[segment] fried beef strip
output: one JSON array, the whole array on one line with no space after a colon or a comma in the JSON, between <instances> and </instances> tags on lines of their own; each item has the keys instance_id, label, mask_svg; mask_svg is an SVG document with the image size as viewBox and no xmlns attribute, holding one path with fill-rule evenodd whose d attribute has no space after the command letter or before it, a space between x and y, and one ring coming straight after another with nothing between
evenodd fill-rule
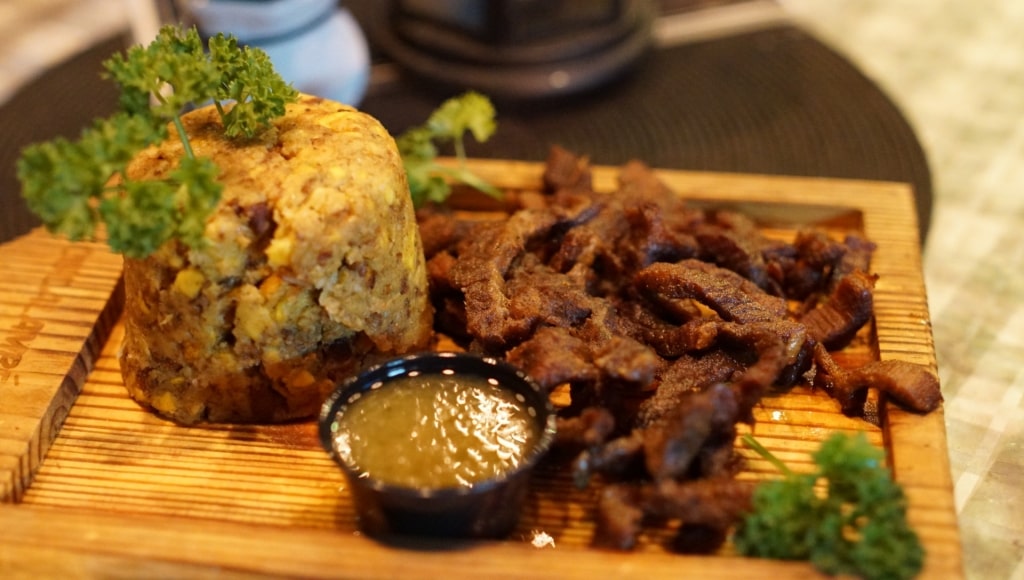
<instances>
[{"instance_id":1,"label":"fried beef strip","mask_svg":"<svg viewBox=\"0 0 1024 580\"><path fill-rule=\"evenodd\" d=\"M605 487L600 495L597 523L594 540L596 546L621 550L628 550L634 547L645 519L655 517L681 520L684 524L708 526L716 530L726 530L738 521L740 517L751 510L754 483L729 479L708 478L683 482L668 480L645 484L625 483L613 484Z\"/></svg>"},{"instance_id":2,"label":"fried beef strip","mask_svg":"<svg viewBox=\"0 0 1024 580\"><path fill-rule=\"evenodd\" d=\"M516 343L526 338L533 325L532 320L513 317L510 308L510 298L507 292L505 275L515 260L523 254L532 241L542 239L558 220L553 213L541 210L523 210L512 215L504 222L484 222L477 225L463 240L465 244L450 271L450 280L453 286L459 288L463 294L466 307L467 331L488 350L500 350L510 343Z\"/></svg>"},{"instance_id":3,"label":"fried beef strip","mask_svg":"<svg viewBox=\"0 0 1024 580\"><path fill-rule=\"evenodd\" d=\"M823 231L803 229L798 231L792 244L775 246L766 255L767 267L773 278L777 280L786 296L795 300L805 300L821 292L827 283L831 269L842 257L845 252L844 246L831 238Z\"/></svg>"},{"instance_id":4,"label":"fried beef strip","mask_svg":"<svg viewBox=\"0 0 1024 580\"><path fill-rule=\"evenodd\" d=\"M728 471L726 467L732 465L732 442L735 435L735 426L740 414L740 392L725 383L718 383L702 391L689 391L678 398L679 404L646 425L632 430L627 434L586 450L574 462L574 477L577 483L584 483L597 473L617 478L632 474L655 480L672 479L685 479L708 476L703 468L714 467L717 472Z\"/></svg>"},{"instance_id":5,"label":"fried beef strip","mask_svg":"<svg viewBox=\"0 0 1024 580\"><path fill-rule=\"evenodd\" d=\"M629 225L621 210L621 205L615 200L609 200L600 204L600 208L593 218L565 232L548 263L554 270L565 273L572 279L589 288L596 294L602 293L593 288L593 285L606 280L620 277L627 271L628 265L616 250L618 240L629 232Z\"/></svg>"},{"instance_id":6,"label":"fried beef strip","mask_svg":"<svg viewBox=\"0 0 1024 580\"><path fill-rule=\"evenodd\" d=\"M851 416L862 416L868 388L874 387L905 408L918 413L927 413L937 409L943 399L937 377L926 367L905 361L895 360L875 361L855 369L845 370L835 362L824 347L819 344L814 348L814 358L821 371L815 379L830 389L832 397L840 402L842 413Z\"/></svg>"},{"instance_id":7,"label":"fried beef strip","mask_svg":"<svg viewBox=\"0 0 1024 580\"><path fill-rule=\"evenodd\" d=\"M736 394L727 384L719 383L700 393L692 393L668 415L644 429L644 460L647 473L655 480L682 479L690 473L692 464L699 456L705 444L724 433L731 444L739 411Z\"/></svg>"},{"instance_id":8,"label":"fried beef strip","mask_svg":"<svg viewBox=\"0 0 1024 580\"><path fill-rule=\"evenodd\" d=\"M597 370L592 363L592 354L588 345L582 340L573 335L568 329L555 327L542 327L528 340L509 351L506 355L506 361L518 366L544 388L550 390L564 383L593 384L598 380Z\"/></svg>"},{"instance_id":9,"label":"fried beef strip","mask_svg":"<svg viewBox=\"0 0 1024 580\"><path fill-rule=\"evenodd\" d=\"M509 314L513 319L533 321L537 324L567 328L579 326L589 317L598 300L588 294L570 279L545 265L537 262L537 258L532 254L526 254L520 264L507 275L506 292L509 297Z\"/></svg>"},{"instance_id":10,"label":"fried beef strip","mask_svg":"<svg viewBox=\"0 0 1024 580\"><path fill-rule=\"evenodd\" d=\"M428 206L417 211L417 219L425 256L428 260L440 252L449 248L465 235L465 230L471 226L468 222L458 220L453 213L438 206Z\"/></svg>"},{"instance_id":11,"label":"fried beef strip","mask_svg":"<svg viewBox=\"0 0 1024 580\"><path fill-rule=\"evenodd\" d=\"M615 479L623 479L631 477L638 479L644 479L644 438L645 430L635 429L625 435L608 440L584 450L575 458L572 464L573 479L578 487L585 487L594 475L599 474L611 476Z\"/></svg>"},{"instance_id":12,"label":"fried beef strip","mask_svg":"<svg viewBox=\"0 0 1024 580\"><path fill-rule=\"evenodd\" d=\"M734 450L738 422L753 423L753 411L766 393L807 379L824 386L848 414L861 412L867 389L874 386L910 409L926 412L942 403L937 381L927 368L889 360L849 371L838 366L828 351L845 346L872 315L874 277L868 273L874 244L854 234L840 242L817 230L800 231L791 244L765 238L750 219L736 212L692 209L640 161L622 166L617 194L595 194L588 160L558 147L552 149L544 175L544 193L510 197L508 220L464 221L438 208L419 211L438 329L468 348L507 358L549 390L568 384L571 403L558 412L558 444L565 449L580 450L571 467L578 486L598 475L606 484L601 495L595 543L627 550L646 521L673 519L680 523L674 550L712 550L722 543L729 527L749 505L753 485L733 480L743 460Z\"/></svg>"},{"instance_id":13,"label":"fried beef strip","mask_svg":"<svg viewBox=\"0 0 1024 580\"><path fill-rule=\"evenodd\" d=\"M662 205L648 202L624 206L624 213L630 228L628 235L628 244L623 244L622 252L628 261L642 267L658 262L673 262L697 256L699 249L697 239L690 233L680 228L679 224L673 224L669 217L674 215Z\"/></svg>"},{"instance_id":14,"label":"fried beef strip","mask_svg":"<svg viewBox=\"0 0 1024 580\"><path fill-rule=\"evenodd\" d=\"M657 263L647 267L637 274L635 281L638 289L654 302L687 298L695 299L713 310L724 319L741 323L760 322L779 319L788 315L784 299L766 294L755 284L732 271L698 260L688 259L673 264Z\"/></svg>"},{"instance_id":15,"label":"fried beef strip","mask_svg":"<svg viewBox=\"0 0 1024 580\"><path fill-rule=\"evenodd\" d=\"M763 255L765 247L770 243L759 234L756 224L749 218L735 212L723 211L713 213L711 220L698 229L696 238L700 245L699 257L703 260L735 272L755 284L764 291L772 295L778 296L782 295L782 289L777 282L771 278Z\"/></svg>"},{"instance_id":16,"label":"fried beef strip","mask_svg":"<svg viewBox=\"0 0 1024 580\"><path fill-rule=\"evenodd\" d=\"M906 408L919 413L927 413L936 409L943 399L937 377L923 366L900 360L885 360L872 362L852 370L847 376L842 389L837 395L841 402L853 397L852 393L870 387L875 387Z\"/></svg>"},{"instance_id":17,"label":"fried beef strip","mask_svg":"<svg viewBox=\"0 0 1024 580\"><path fill-rule=\"evenodd\" d=\"M545 189L550 192L567 189L588 191L592 191L592 178L588 159L575 154L558 145L550 147L542 178Z\"/></svg>"},{"instance_id":18,"label":"fried beef strip","mask_svg":"<svg viewBox=\"0 0 1024 580\"><path fill-rule=\"evenodd\" d=\"M832 351L845 347L862 327L869 321L873 313L873 289L876 278L858 269L840 279L829 297L823 302L802 316L800 320L813 338Z\"/></svg>"},{"instance_id":19,"label":"fried beef strip","mask_svg":"<svg viewBox=\"0 0 1024 580\"><path fill-rule=\"evenodd\" d=\"M723 350L714 350L702 355L684 355L675 360L656 380L654 393L640 405L634 426L640 428L665 420L666 416L683 404L682 399L687 393L700 392L717 383L728 383L742 366Z\"/></svg>"},{"instance_id":20,"label":"fried beef strip","mask_svg":"<svg viewBox=\"0 0 1024 580\"><path fill-rule=\"evenodd\" d=\"M690 310L697 310L691 302L665 300L657 305L662 312L667 312L673 320L667 320L651 311L646 305L636 302L625 303L620 306L620 311L630 322L622 325L623 331L654 349L659 355L667 360L672 360L691 352L704 350L712 346L717 335L717 324L721 321L713 317L702 317ZM680 325L674 322L678 319L684 320Z\"/></svg>"},{"instance_id":21,"label":"fried beef strip","mask_svg":"<svg viewBox=\"0 0 1024 580\"><path fill-rule=\"evenodd\" d=\"M856 234L851 233L844 238L843 247L844 251L839 259L831 268L830 285L833 286L848 274L858 270L867 273L870 269L870 261L876 247L874 243Z\"/></svg>"},{"instance_id":22,"label":"fried beef strip","mask_svg":"<svg viewBox=\"0 0 1024 580\"><path fill-rule=\"evenodd\" d=\"M586 407L579 414L571 417L557 417L556 443L559 447L579 450L596 447L604 443L614 431L616 426L614 417L606 407Z\"/></svg>"}]
</instances>

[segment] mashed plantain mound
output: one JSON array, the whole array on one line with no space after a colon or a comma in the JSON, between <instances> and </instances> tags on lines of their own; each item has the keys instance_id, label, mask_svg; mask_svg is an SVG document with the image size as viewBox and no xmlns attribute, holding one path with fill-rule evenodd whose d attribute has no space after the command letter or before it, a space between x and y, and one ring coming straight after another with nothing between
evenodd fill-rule
<instances>
[{"instance_id":1,"label":"mashed plantain mound","mask_svg":"<svg viewBox=\"0 0 1024 580\"><path fill-rule=\"evenodd\" d=\"M430 342L432 317L422 248L402 164L393 139L375 119L346 105L302 95L272 127L254 140L240 143L224 138L219 114L210 106L190 113L182 119L196 155L211 157L221 170L222 199L204 228L208 243L194 249L172 241L144 260L125 259L125 336L121 356L122 377L133 399L182 425L203 422L278 422L314 415L336 380L385 355L417 350ZM184 154L181 142L174 137L139 154L127 171L131 179L163 178Z\"/></svg>"}]
</instances>

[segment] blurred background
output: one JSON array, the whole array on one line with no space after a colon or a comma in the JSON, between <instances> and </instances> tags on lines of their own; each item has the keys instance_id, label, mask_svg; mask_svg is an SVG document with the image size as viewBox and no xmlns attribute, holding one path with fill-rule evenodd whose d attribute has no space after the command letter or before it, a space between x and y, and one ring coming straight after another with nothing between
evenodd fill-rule
<instances>
[{"instance_id":1,"label":"blurred background","mask_svg":"<svg viewBox=\"0 0 1024 580\"><path fill-rule=\"evenodd\" d=\"M551 141L591 155L595 162L616 164L634 156L660 167L896 180L912 183L917 193L932 322L944 392L955 494L969 578L1024 578L1024 485L1024 226L1024 1L885 0L673 1L652 2L653 15L627 13L612 39L577 60L579 74L550 75L566 68L546 70L546 84L513 83L499 106L500 128L494 144L471 148L472 155L542 160ZM10 156L24 143L62 133L111 107L112 92L95 79L98 60L126 43L145 15L128 0L4 0L0 5L0 147L1 224L8 238L23 230ZM318 55L317 71L351 61L367 75L352 99L396 133L421 120L458 82L423 82L443 54L428 51L428 60L388 55L384 48L408 49L416 32L401 38L381 18L382 1L343 2L369 49L363 61L350 50ZM405 2L412 10L429 10L430 2ZM641 10L641 3L614 3ZM523 31L504 30L510 39ZM424 43L441 47L441 38ZM532 55L515 54L515 63ZM410 64L422 74L408 75Z\"/></svg>"}]
</instances>

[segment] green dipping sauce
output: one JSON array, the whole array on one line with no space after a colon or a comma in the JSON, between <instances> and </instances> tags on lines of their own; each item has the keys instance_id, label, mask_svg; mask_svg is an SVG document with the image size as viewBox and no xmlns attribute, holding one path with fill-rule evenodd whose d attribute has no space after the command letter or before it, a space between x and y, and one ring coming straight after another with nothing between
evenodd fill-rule
<instances>
[{"instance_id":1,"label":"green dipping sauce","mask_svg":"<svg viewBox=\"0 0 1024 580\"><path fill-rule=\"evenodd\" d=\"M367 391L343 408L333 425L335 449L343 460L363 477L369 477L391 485L414 488L464 487L499 476L516 468L535 445L541 434L535 419L536 411L528 407L521 396L481 377L426 374L396 378L383 387Z\"/></svg>"}]
</instances>

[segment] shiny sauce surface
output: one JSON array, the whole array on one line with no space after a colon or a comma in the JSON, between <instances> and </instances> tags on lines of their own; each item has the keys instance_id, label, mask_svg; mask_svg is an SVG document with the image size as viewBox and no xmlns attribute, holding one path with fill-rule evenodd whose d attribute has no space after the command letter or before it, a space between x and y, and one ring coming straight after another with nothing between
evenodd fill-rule
<instances>
[{"instance_id":1,"label":"shiny sauce surface","mask_svg":"<svg viewBox=\"0 0 1024 580\"><path fill-rule=\"evenodd\" d=\"M362 476L376 479L389 484L415 488L463 487L498 476L518 467L541 436L532 412L517 394L481 377L454 375L421 375L394 379L385 386L364 393L339 413L334 426L334 446L340 456Z\"/></svg>"}]
</instances>

